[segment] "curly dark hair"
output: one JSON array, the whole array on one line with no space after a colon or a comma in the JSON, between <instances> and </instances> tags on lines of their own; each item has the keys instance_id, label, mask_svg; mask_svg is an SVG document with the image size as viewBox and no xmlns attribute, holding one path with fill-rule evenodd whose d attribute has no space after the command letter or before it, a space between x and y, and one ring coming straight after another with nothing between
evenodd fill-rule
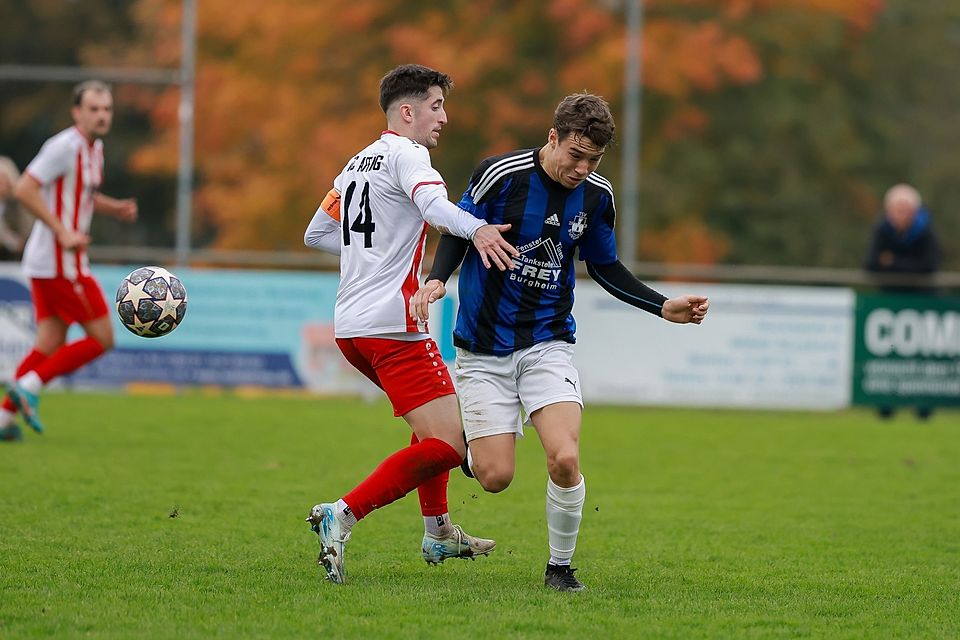
<instances>
[{"instance_id":1,"label":"curly dark hair","mask_svg":"<svg viewBox=\"0 0 960 640\"><path fill-rule=\"evenodd\" d=\"M393 103L403 98L413 98L422 100L427 96L431 87L437 86L441 88L445 94L453 85L453 81L448 75L425 66L416 64L405 64L397 67L386 74L381 80L379 102L381 108L385 114Z\"/></svg>"},{"instance_id":2,"label":"curly dark hair","mask_svg":"<svg viewBox=\"0 0 960 640\"><path fill-rule=\"evenodd\" d=\"M556 108L553 127L561 141L571 135L588 138L599 148L606 148L613 139L615 130L615 123L608 104L603 98L589 93L577 93L565 97Z\"/></svg>"}]
</instances>

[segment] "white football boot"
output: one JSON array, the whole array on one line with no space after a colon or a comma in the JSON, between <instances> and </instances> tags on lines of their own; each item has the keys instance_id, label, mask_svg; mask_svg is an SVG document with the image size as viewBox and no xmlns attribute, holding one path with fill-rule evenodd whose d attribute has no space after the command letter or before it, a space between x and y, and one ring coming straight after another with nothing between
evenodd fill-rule
<instances>
[{"instance_id":1,"label":"white football boot","mask_svg":"<svg viewBox=\"0 0 960 640\"><path fill-rule=\"evenodd\" d=\"M314 506L306 521L311 524L311 528L320 538L321 551L318 557L318 563L325 568L327 579L337 584L345 583L344 558L344 546L350 537L350 532L343 533L343 527L335 515L333 504L323 503Z\"/></svg>"}]
</instances>

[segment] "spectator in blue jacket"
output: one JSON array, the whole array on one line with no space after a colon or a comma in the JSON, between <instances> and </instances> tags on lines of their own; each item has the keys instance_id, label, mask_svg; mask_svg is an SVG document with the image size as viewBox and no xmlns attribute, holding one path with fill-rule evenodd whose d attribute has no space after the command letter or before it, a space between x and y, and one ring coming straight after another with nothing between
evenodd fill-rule
<instances>
[{"instance_id":1,"label":"spectator in blue jacket","mask_svg":"<svg viewBox=\"0 0 960 640\"><path fill-rule=\"evenodd\" d=\"M932 276L939 267L942 259L942 252L931 222L931 214L923 205L920 193L912 186L903 183L892 186L885 194L883 215L874 227L871 244L865 260L865 267L869 272L881 275L914 275L918 280L911 282L880 283L883 291L894 293L933 294ZM926 420L933 414L930 406L919 406L916 410L918 418ZM895 412L893 406L879 406L878 411L881 418L891 418Z\"/></svg>"},{"instance_id":2,"label":"spectator in blue jacket","mask_svg":"<svg viewBox=\"0 0 960 640\"><path fill-rule=\"evenodd\" d=\"M939 268L942 258L941 248L932 226L931 215L923 205L919 191L907 184L897 184L889 189L885 195L883 215L874 227L871 244L866 257L865 269L876 274L931 275ZM932 285L922 280L912 285L905 284L885 285L883 290L907 293L932 293Z\"/></svg>"}]
</instances>

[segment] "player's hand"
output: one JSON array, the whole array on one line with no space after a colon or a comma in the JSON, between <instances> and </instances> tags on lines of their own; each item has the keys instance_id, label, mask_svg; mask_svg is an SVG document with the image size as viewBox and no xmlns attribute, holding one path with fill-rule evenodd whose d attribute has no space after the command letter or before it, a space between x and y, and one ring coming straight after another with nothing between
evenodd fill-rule
<instances>
[{"instance_id":1,"label":"player's hand","mask_svg":"<svg viewBox=\"0 0 960 640\"><path fill-rule=\"evenodd\" d=\"M479 228L474 235L472 241L478 252L485 268L489 269L492 261L501 271L514 268L514 264L510 257L519 257L519 252L502 237L501 233L511 228L510 224L488 224Z\"/></svg>"},{"instance_id":2,"label":"player's hand","mask_svg":"<svg viewBox=\"0 0 960 640\"><path fill-rule=\"evenodd\" d=\"M57 242L62 248L70 250L85 247L90 244L90 236L86 234L66 228L64 228L57 233Z\"/></svg>"},{"instance_id":3,"label":"player's hand","mask_svg":"<svg viewBox=\"0 0 960 640\"><path fill-rule=\"evenodd\" d=\"M439 280L433 279L428 281L411 297L409 305L409 314L412 319L421 322L426 322L429 317L428 305L446 296L444 283Z\"/></svg>"},{"instance_id":4,"label":"player's hand","mask_svg":"<svg viewBox=\"0 0 960 640\"><path fill-rule=\"evenodd\" d=\"M118 201L116 209L116 217L122 221L127 222L135 222L138 216L138 205L136 199L129 198L127 199L123 199Z\"/></svg>"},{"instance_id":5,"label":"player's hand","mask_svg":"<svg viewBox=\"0 0 960 640\"><path fill-rule=\"evenodd\" d=\"M692 295L683 295L666 300L663 305L662 314L663 318L669 321L677 323L689 323L700 324L703 320L709 308L709 301L707 297Z\"/></svg>"}]
</instances>

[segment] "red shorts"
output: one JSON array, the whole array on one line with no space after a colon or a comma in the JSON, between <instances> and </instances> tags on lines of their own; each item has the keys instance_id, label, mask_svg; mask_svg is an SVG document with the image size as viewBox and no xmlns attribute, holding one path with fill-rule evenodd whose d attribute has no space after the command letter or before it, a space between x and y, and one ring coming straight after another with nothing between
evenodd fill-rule
<instances>
[{"instance_id":1,"label":"red shorts","mask_svg":"<svg viewBox=\"0 0 960 640\"><path fill-rule=\"evenodd\" d=\"M351 338L337 338L336 343L348 361L363 374L385 391L393 406L395 416L402 416L436 398L455 393L455 389L448 370L440 355L433 339L410 341L364 337Z\"/></svg>"},{"instance_id":2,"label":"red shorts","mask_svg":"<svg viewBox=\"0 0 960 640\"><path fill-rule=\"evenodd\" d=\"M50 317L57 317L68 323L83 323L105 317L108 312L103 292L95 279L90 276L80 276L76 281L60 278L43 279L37 278L31 279L32 297L37 322Z\"/></svg>"}]
</instances>

